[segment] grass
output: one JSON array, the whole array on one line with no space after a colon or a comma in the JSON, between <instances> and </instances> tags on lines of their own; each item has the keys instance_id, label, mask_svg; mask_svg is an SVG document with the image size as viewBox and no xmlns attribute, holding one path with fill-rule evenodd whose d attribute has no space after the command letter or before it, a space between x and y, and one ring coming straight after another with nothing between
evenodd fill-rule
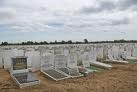
<instances>
[{"instance_id":1,"label":"grass","mask_svg":"<svg viewBox=\"0 0 137 92\"><path fill-rule=\"evenodd\" d=\"M137 60L126 60L130 63L128 64L137 64Z\"/></svg>"},{"instance_id":2,"label":"grass","mask_svg":"<svg viewBox=\"0 0 137 92\"><path fill-rule=\"evenodd\" d=\"M105 69L98 68L94 66L90 66L92 67L87 67L88 69L95 70L99 72Z\"/></svg>"}]
</instances>

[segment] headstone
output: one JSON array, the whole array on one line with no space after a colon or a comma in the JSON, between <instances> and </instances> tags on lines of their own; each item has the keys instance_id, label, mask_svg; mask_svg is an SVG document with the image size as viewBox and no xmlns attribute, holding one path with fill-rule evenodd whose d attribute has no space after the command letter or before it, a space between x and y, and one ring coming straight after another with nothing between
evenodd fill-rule
<instances>
[{"instance_id":1,"label":"headstone","mask_svg":"<svg viewBox=\"0 0 137 92\"><path fill-rule=\"evenodd\" d=\"M97 55L98 60L99 59L103 59L103 47L99 46L101 47L97 47L96 49L97 53L96 52Z\"/></svg>"},{"instance_id":2,"label":"headstone","mask_svg":"<svg viewBox=\"0 0 137 92\"><path fill-rule=\"evenodd\" d=\"M0 68L3 68L3 59L0 55Z\"/></svg>"},{"instance_id":3,"label":"headstone","mask_svg":"<svg viewBox=\"0 0 137 92\"><path fill-rule=\"evenodd\" d=\"M113 58L116 60L120 59L119 58L119 47L117 46L113 46L112 48Z\"/></svg>"},{"instance_id":4,"label":"headstone","mask_svg":"<svg viewBox=\"0 0 137 92\"><path fill-rule=\"evenodd\" d=\"M42 56L41 59L41 68L48 69L55 67L54 66L54 58L53 54L49 54L45 56Z\"/></svg>"},{"instance_id":5,"label":"headstone","mask_svg":"<svg viewBox=\"0 0 137 92\"><path fill-rule=\"evenodd\" d=\"M13 56L12 50L5 50L3 56L3 58L4 62L3 60L4 64L4 68L6 69L10 69L11 67L11 59Z\"/></svg>"},{"instance_id":6,"label":"headstone","mask_svg":"<svg viewBox=\"0 0 137 92\"><path fill-rule=\"evenodd\" d=\"M54 55L59 55L64 54L63 48L59 47L61 48L55 48L54 51Z\"/></svg>"},{"instance_id":7,"label":"headstone","mask_svg":"<svg viewBox=\"0 0 137 92\"><path fill-rule=\"evenodd\" d=\"M67 65L67 67L71 67L70 68L78 66L77 65L77 58L76 54L72 53L68 56Z\"/></svg>"},{"instance_id":8,"label":"headstone","mask_svg":"<svg viewBox=\"0 0 137 92\"><path fill-rule=\"evenodd\" d=\"M90 63L89 59L90 61L89 56L89 52L84 52L82 55L82 61L83 67L90 67L90 64L89 61Z\"/></svg>"},{"instance_id":9,"label":"headstone","mask_svg":"<svg viewBox=\"0 0 137 92\"><path fill-rule=\"evenodd\" d=\"M89 56L90 62L96 62L97 56L96 48L94 47L93 46L90 52L89 51Z\"/></svg>"},{"instance_id":10,"label":"headstone","mask_svg":"<svg viewBox=\"0 0 137 92\"><path fill-rule=\"evenodd\" d=\"M55 55L54 59L55 67L56 68L66 67L67 66L66 57L65 55Z\"/></svg>"},{"instance_id":11,"label":"headstone","mask_svg":"<svg viewBox=\"0 0 137 92\"><path fill-rule=\"evenodd\" d=\"M35 71L40 70L40 52L38 51L34 51L32 57L32 70Z\"/></svg>"},{"instance_id":12,"label":"headstone","mask_svg":"<svg viewBox=\"0 0 137 92\"><path fill-rule=\"evenodd\" d=\"M4 51L2 50L0 50L0 68L3 68L3 55Z\"/></svg>"},{"instance_id":13,"label":"headstone","mask_svg":"<svg viewBox=\"0 0 137 92\"><path fill-rule=\"evenodd\" d=\"M31 51L27 51L26 50L25 55L27 58L27 64L28 68L32 68L32 58L33 52Z\"/></svg>"}]
</instances>

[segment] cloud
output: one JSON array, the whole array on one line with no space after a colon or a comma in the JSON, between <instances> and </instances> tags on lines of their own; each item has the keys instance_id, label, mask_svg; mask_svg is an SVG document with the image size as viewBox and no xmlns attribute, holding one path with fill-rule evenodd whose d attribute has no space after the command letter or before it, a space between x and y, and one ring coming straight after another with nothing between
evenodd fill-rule
<instances>
[{"instance_id":1,"label":"cloud","mask_svg":"<svg viewBox=\"0 0 137 92\"><path fill-rule=\"evenodd\" d=\"M137 9L137 0L118 0L117 2L113 1L109 0L111 1L105 0L101 1L98 1L96 6L86 6L82 7L79 11L80 11L80 13L90 14L95 13L100 13L105 11L110 12L112 12L114 10L120 10L121 11L130 9L133 10Z\"/></svg>"},{"instance_id":2,"label":"cloud","mask_svg":"<svg viewBox=\"0 0 137 92\"><path fill-rule=\"evenodd\" d=\"M86 6L80 9L80 12L83 13L87 14L90 13L88 14L93 13L99 13L105 11L111 11L116 8L116 6L114 2L110 1L99 1L101 2L97 2L96 6Z\"/></svg>"},{"instance_id":3,"label":"cloud","mask_svg":"<svg viewBox=\"0 0 137 92\"><path fill-rule=\"evenodd\" d=\"M113 26L120 25L125 25L130 23L130 20L127 18L122 18L124 19L116 20L112 20L111 25L115 25Z\"/></svg>"},{"instance_id":4,"label":"cloud","mask_svg":"<svg viewBox=\"0 0 137 92\"><path fill-rule=\"evenodd\" d=\"M94 39L98 39L96 35L100 34L100 36L106 37L107 32L115 31L117 30L118 32L131 30L136 30L136 24L137 26L136 19L137 13L135 13L136 9L137 11L136 5L136 1L132 0L85 0L62 0L60 3L60 0L8 0L3 0L3 1L0 5L0 26L7 25L2 28L1 26L0 34L1 32L2 34L1 30L7 30L11 32L20 34L22 37L22 34L27 32L27 34L33 34L37 35L38 32L40 37L42 34L44 39L45 35L42 33L44 33L51 38L54 37L54 38L63 39L63 37L72 38L70 37L80 39L88 37L92 39L91 35L92 35ZM69 34L71 35L67 36L64 34ZM134 13L132 10L134 8ZM57 35L56 38L54 35ZM102 34L105 33L104 36ZM76 35L77 37L74 36ZM36 40L35 36L34 37Z\"/></svg>"},{"instance_id":5,"label":"cloud","mask_svg":"<svg viewBox=\"0 0 137 92\"><path fill-rule=\"evenodd\" d=\"M115 26L126 25L130 24L131 19L127 18L122 18L120 19L108 19L104 22L99 23L98 25L105 26L113 26L114 27Z\"/></svg>"},{"instance_id":6,"label":"cloud","mask_svg":"<svg viewBox=\"0 0 137 92\"><path fill-rule=\"evenodd\" d=\"M16 13L17 12L13 9L9 8L2 8L4 7L0 8L0 20L9 19L14 17Z\"/></svg>"},{"instance_id":7,"label":"cloud","mask_svg":"<svg viewBox=\"0 0 137 92\"><path fill-rule=\"evenodd\" d=\"M122 8L126 8L125 9L130 7L135 6L137 5L137 0L123 0L119 1L119 2Z\"/></svg>"},{"instance_id":8,"label":"cloud","mask_svg":"<svg viewBox=\"0 0 137 92\"><path fill-rule=\"evenodd\" d=\"M64 25L64 23L58 22L54 22L56 21L47 23L48 26L59 28L57 27L63 27Z\"/></svg>"},{"instance_id":9,"label":"cloud","mask_svg":"<svg viewBox=\"0 0 137 92\"><path fill-rule=\"evenodd\" d=\"M110 1L102 1L98 2L98 5L96 6L91 6L83 7L80 11L84 13L99 13L105 11L109 11L113 10L116 6L115 6L114 2Z\"/></svg>"}]
</instances>

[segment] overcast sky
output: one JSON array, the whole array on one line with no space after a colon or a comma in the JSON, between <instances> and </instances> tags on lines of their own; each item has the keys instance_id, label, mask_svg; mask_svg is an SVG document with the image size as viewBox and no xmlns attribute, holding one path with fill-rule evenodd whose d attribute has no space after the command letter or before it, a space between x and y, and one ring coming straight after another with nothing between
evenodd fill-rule
<instances>
[{"instance_id":1,"label":"overcast sky","mask_svg":"<svg viewBox=\"0 0 137 92\"><path fill-rule=\"evenodd\" d=\"M86 38L90 41L109 40L124 39L128 39L137 40L137 0L0 0L0 42L4 41L13 42L18 42L30 40L35 41L52 41L59 40L57 41L65 40L82 41Z\"/></svg>"}]
</instances>

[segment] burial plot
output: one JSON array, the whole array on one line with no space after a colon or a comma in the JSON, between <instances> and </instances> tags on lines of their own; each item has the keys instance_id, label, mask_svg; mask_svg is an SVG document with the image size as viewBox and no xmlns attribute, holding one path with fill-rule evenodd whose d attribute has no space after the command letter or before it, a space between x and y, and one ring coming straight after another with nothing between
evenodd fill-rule
<instances>
[{"instance_id":1,"label":"burial plot","mask_svg":"<svg viewBox=\"0 0 137 92\"><path fill-rule=\"evenodd\" d=\"M112 66L108 64L107 64L97 61L97 57L96 48L94 48L89 52L89 56L87 55L89 58L89 63L93 66L95 66L101 68L111 68Z\"/></svg>"},{"instance_id":2,"label":"burial plot","mask_svg":"<svg viewBox=\"0 0 137 92\"><path fill-rule=\"evenodd\" d=\"M89 52L84 52L81 57L82 57L82 66L86 69L87 73L90 73L95 71L97 70L93 70L92 67L91 65L90 67L90 63Z\"/></svg>"},{"instance_id":3,"label":"burial plot","mask_svg":"<svg viewBox=\"0 0 137 92\"><path fill-rule=\"evenodd\" d=\"M42 72L48 76L49 77L56 81L57 81L69 78L66 74L64 74L61 72L51 68L52 69L43 70Z\"/></svg>"},{"instance_id":4,"label":"burial plot","mask_svg":"<svg viewBox=\"0 0 137 92\"><path fill-rule=\"evenodd\" d=\"M63 55L58 55L56 56L55 57L55 65L56 69L57 69L67 74L67 75L72 77L72 78L81 76L82 75L78 72L78 68L76 65L75 68L72 64L72 66L68 65L70 66L67 66L67 59L66 61L67 57ZM72 61L75 62L77 61Z\"/></svg>"},{"instance_id":5,"label":"burial plot","mask_svg":"<svg viewBox=\"0 0 137 92\"><path fill-rule=\"evenodd\" d=\"M113 63L128 63L128 61L121 60L117 60L112 57L114 56L112 56L115 51L113 52L111 48L108 50L108 59L106 60L105 61ZM120 57L120 56L119 55L119 57Z\"/></svg>"},{"instance_id":6,"label":"burial plot","mask_svg":"<svg viewBox=\"0 0 137 92\"><path fill-rule=\"evenodd\" d=\"M122 59L131 60L137 60L137 57L134 57L133 55L133 51L131 46L129 45L127 45L124 50L124 53L122 57L124 58Z\"/></svg>"},{"instance_id":7,"label":"burial plot","mask_svg":"<svg viewBox=\"0 0 137 92\"><path fill-rule=\"evenodd\" d=\"M20 84L27 83L31 82L38 81L34 76L32 73L26 72L25 73L21 73L13 74L13 76L17 79Z\"/></svg>"},{"instance_id":8,"label":"burial plot","mask_svg":"<svg viewBox=\"0 0 137 92\"><path fill-rule=\"evenodd\" d=\"M44 56L42 57L41 62L41 72L48 76L49 77L56 81L65 79L69 78L69 76L61 71L57 69L54 68L54 59L52 58L54 58L52 54L48 54L50 55Z\"/></svg>"},{"instance_id":9,"label":"burial plot","mask_svg":"<svg viewBox=\"0 0 137 92\"><path fill-rule=\"evenodd\" d=\"M55 65L55 68L67 74L69 74L69 69L65 66L67 66L66 57L65 55L55 55L54 61Z\"/></svg>"},{"instance_id":10,"label":"burial plot","mask_svg":"<svg viewBox=\"0 0 137 92\"><path fill-rule=\"evenodd\" d=\"M20 88L27 87L25 86L30 86L40 84L40 81L36 79L32 73L30 72L29 71L27 67L27 57L22 56L18 57L20 56L16 57L13 57L12 60L12 66L10 72L10 74L13 79L17 84L17 86L18 84Z\"/></svg>"}]
</instances>

